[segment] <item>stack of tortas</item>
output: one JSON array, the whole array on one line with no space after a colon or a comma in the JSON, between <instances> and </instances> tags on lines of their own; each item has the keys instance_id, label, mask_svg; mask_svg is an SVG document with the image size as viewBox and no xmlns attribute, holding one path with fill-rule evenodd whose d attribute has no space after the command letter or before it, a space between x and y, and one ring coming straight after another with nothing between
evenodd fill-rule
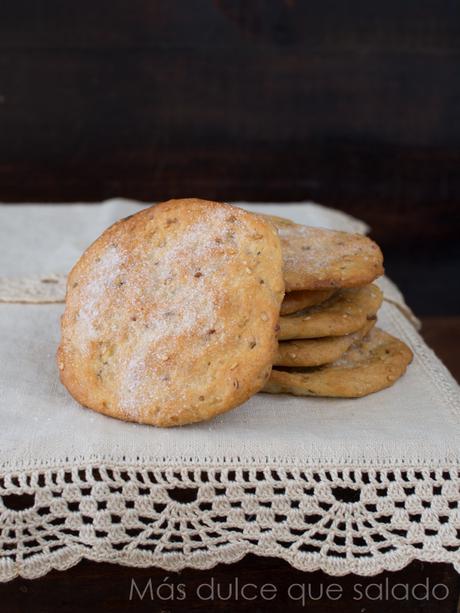
<instances>
[{"instance_id":1,"label":"stack of tortas","mask_svg":"<svg viewBox=\"0 0 460 613\"><path fill-rule=\"evenodd\" d=\"M258 391L321 396L358 397L387 387L402 375L413 354L402 342L373 327L382 301L382 292L371 282L383 272L381 252L375 243L363 236L301 226L287 220L257 215L226 204L195 199L173 200L148 208L109 227L84 253L69 274L58 359L61 381L80 404L115 418L160 426L174 426L206 420L240 405Z\"/></svg>"},{"instance_id":2,"label":"stack of tortas","mask_svg":"<svg viewBox=\"0 0 460 613\"><path fill-rule=\"evenodd\" d=\"M282 247L286 293L281 309L278 351L270 378L263 391L273 393L288 393L305 396L360 397L392 385L405 371L412 358L412 352L403 342L376 327L377 313L384 299L381 290L372 282L383 273L383 258L379 247L366 236L299 225L287 219L270 216L270 220L277 228Z\"/></svg>"}]
</instances>

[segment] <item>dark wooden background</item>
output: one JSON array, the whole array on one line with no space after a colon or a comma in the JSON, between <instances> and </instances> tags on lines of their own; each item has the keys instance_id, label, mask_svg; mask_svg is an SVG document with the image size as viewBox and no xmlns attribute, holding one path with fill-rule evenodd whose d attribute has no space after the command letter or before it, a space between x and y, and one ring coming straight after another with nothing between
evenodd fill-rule
<instances>
[{"instance_id":1,"label":"dark wooden background","mask_svg":"<svg viewBox=\"0 0 460 613\"><path fill-rule=\"evenodd\" d=\"M421 314L460 314L460 294L452 281L459 269L460 197L460 5L456 0L318 1L286 0L128 0L16 0L0 3L0 201L93 201L120 195L149 201L193 194L208 198L277 201L311 199L341 208L367 220L385 251L388 272L401 284L414 308Z\"/></svg>"},{"instance_id":2,"label":"dark wooden background","mask_svg":"<svg viewBox=\"0 0 460 613\"><path fill-rule=\"evenodd\" d=\"M414 310L424 317L424 335L460 377L458 354L460 323L459 244L460 222L460 5L457 0L387 0L383 2L322 0L116 0L16 0L0 3L0 202L95 201L118 195L149 201L191 195L224 200L283 201L310 199L340 208L366 220L385 251L387 272L400 284ZM156 610L214 610L197 602L160 606L145 602L131 606L126 600L131 576L160 582L166 573L153 569L143 571L85 562L66 573L55 572L36 582L16 581L0 588L0 609L7 611ZM457 611L459 579L450 566L414 564L391 578L412 583L426 575L450 585L450 599L443 603L365 603L309 604L309 610L383 611ZM223 578L238 575L260 584L272 580L283 586L298 580L327 583L330 579L323 574L303 575L282 562L249 558L231 567L219 566L214 573ZM183 576L188 583L201 581L204 574L186 570ZM280 600L271 610L289 611L289 603ZM358 578L337 579L347 590ZM236 611L235 603L219 605L219 610ZM242 610L265 610L252 603Z\"/></svg>"}]
</instances>

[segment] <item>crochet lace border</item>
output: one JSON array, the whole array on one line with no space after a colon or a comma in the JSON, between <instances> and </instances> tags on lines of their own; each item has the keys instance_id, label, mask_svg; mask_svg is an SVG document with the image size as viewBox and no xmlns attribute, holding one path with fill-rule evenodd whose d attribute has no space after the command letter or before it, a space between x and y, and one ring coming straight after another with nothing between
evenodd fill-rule
<instances>
[{"instance_id":1,"label":"crochet lace border","mask_svg":"<svg viewBox=\"0 0 460 613\"><path fill-rule=\"evenodd\" d=\"M361 469L352 467L307 468L264 466L143 467L130 465L94 465L90 467L47 469L7 475L0 479L0 580L7 581L15 577L36 578L52 570L69 568L84 558L141 567L156 566L173 572L188 567L204 569L219 563L235 562L250 553L281 558L302 571L322 570L336 576L347 574L374 575L384 570L399 570L413 560L452 563L460 573L460 471L458 466L431 469L426 467Z\"/></svg>"}]
</instances>

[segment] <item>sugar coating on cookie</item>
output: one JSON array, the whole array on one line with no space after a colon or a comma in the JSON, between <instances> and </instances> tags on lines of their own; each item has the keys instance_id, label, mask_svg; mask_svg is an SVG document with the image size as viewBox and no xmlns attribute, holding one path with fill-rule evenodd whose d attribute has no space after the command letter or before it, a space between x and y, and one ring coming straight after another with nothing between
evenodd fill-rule
<instances>
[{"instance_id":1,"label":"sugar coating on cookie","mask_svg":"<svg viewBox=\"0 0 460 613\"><path fill-rule=\"evenodd\" d=\"M286 292L298 290L313 290L356 287L370 283L383 273L383 256L377 244L367 237L362 235L297 224L288 219L267 215L277 229L280 237L283 254Z\"/></svg>"},{"instance_id":2,"label":"sugar coating on cookie","mask_svg":"<svg viewBox=\"0 0 460 613\"><path fill-rule=\"evenodd\" d=\"M272 225L259 217L230 205L194 199L169 201L142 211L113 225L86 250L69 275L58 362L62 382L80 403L95 410L121 419L162 426L179 425L208 419L238 405L262 388L269 375L277 346L276 336L280 306L284 293L280 241Z\"/></svg>"}]
</instances>

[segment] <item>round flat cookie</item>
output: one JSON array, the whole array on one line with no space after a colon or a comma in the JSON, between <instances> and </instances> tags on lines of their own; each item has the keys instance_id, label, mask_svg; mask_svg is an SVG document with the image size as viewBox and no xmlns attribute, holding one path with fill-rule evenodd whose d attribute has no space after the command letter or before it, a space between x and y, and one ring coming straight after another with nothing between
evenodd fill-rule
<instances>
[{"instance_id":1,"label":"round flat cookie","mask_svg":"<svg viewBox=\"0 0 460 613\"><path fill-rule=\"evenodd\" d=\"M290 292L286 294L282 303L280 313L282 315L289 315L310 307L315 306L324 302L334 294L334 290L300 290L298 291Z\"/></svg>"},{"instance_id":2,"label":"round flat cookie","mask_svg":"<svg viewBox=\"0 0 460 613\"><path fill-rule=\"evenodd\" d=\"M277 348L276 334L280 305L283 298L282 257L279 239L271 224L257 216L229 205L194 199L169 201L142 211L113 225L86 250L69 275L65 311L62 320L62 336L58 357L61 380L77 401L97 411L120 419L160 426L172 426L205 420L239 405L261 388L268 378Z\"/></svg>"},{"instance_id":3,"label":"round flat cookie","mask_svg":"<svg viewBox=\"0 0 460 613\"><path fill-rule=\"evenodd\" d=\"M375 285L370 285L360 288L341 289L325 302L302 312L280 318L280 325L279 340L283 340L326 337L331 336L343 336L355 332L363 327L369 319L373 317L381 306L383 295L380 289Z\"/></svg>"},{"instance_id":4,"label":"round flat cookie","mask_svg":"<svg viewBox=\"0 0 460 613\"><path fill-rule=\"evenodd\" d=\"M413 356L412 352L402 341L379 329L375 328L363 339L349 349L344 356L334 363L326 366L310 369L285 371L273 369L270 378L263 391L271 393L286 393L303 396L319 396L349 398L365 396L390 386L403 375Z\"/></svg>"},{"instance_id":5,"label":"round flat cookie","mask_svg":"<svg viewBox=\"0 0 460 613\"><path fill-rule=\"evenodd\" d=\"M267 215L278 231L282 245L284 274L286 292L303 289L313 290L356 287L368 284L383 274L383 258L380 248L368 237L356 234L300 225L286 219Z\"/></svg>"},{"instance_id":6,"label":"round flat cookie","mask_svg":"<svg viewBox=\"0 0 460 613\"><path fill-rule=\"evenodd\" d=\"M365 336L372 328L375 324L376 318L369 320L359 331L343 336L327 337L312 339L304 339L280 342L278 348L278 353L274 362L274 366L295 367L313 367L331 363L337 360L355 343Z\"/></svg>"}]
</instances>

